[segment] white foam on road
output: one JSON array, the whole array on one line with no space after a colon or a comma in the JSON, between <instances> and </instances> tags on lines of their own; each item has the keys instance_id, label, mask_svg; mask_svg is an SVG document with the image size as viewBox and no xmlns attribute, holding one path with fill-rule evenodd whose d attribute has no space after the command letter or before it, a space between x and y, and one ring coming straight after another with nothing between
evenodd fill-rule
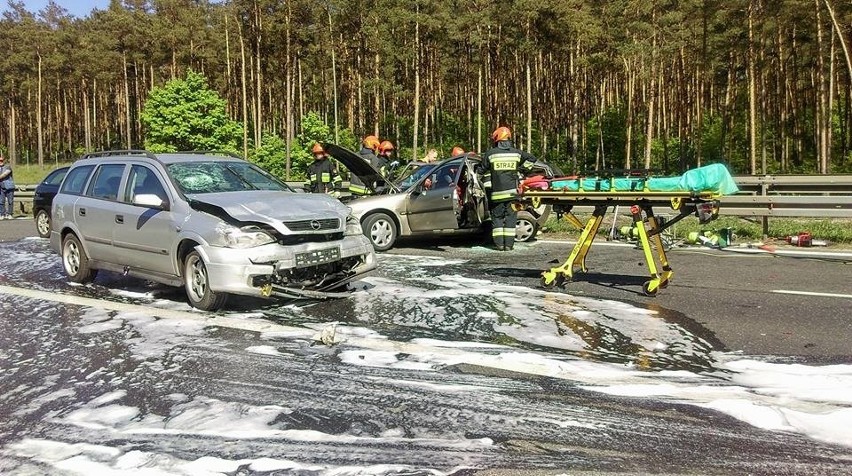
<instances>
[{"instance_id":1,"label":"white foam on road","mask_svg":"<svg viewBox=\"0 0 852 476\"><path fill-rule=\"evenodd\" d=\"M448 366L463 364L567 380L595 392L687 403L716 410L761 428L799 432L823 441L852 446L852 365L817 366L766 362L752 358L711 352L708 344L675 323L664 321L653 311L618 302L581 298L451 274L451 270L437 278L417 272L423 262L445 266L462 265L453 261L406 257L399 266L408 279L369 278L372 287L356 293L352 299L359 314L396 305L397 313L416 306L416 313L427 313L436 327L473 309L478 319L490 320L497 331L524 343L580 352L591 350L589 340L626 339L636 350L628 362L609 363L542 351L525 351L495 344L446 341L433 338L396 342L366 327L337 325L343 344L335 351L344 364L434 372ZM5 286L0 286L0 293L32 299L78 305L87 309L81 317L84 333L111 332L128 325L139 334L129 340L134 357L149 360L216 326L257 332L262 340L309 339L329 323L318 323L307 328L278 325L253 314L215 315L180 309L160 309ZM345 442L352 435L332 435L268 427L274 417L289 410L279 407L248 407L235 403L210 401L201 396L178 402L168 418L140 412L137 408L121 404L121 395L105 395L61 418L62 423L123 433L216 435L231 438L278 438L305 441ZM675 348L680 356L698 356L714 364L705 372L645 370L644 360L668 355ZM247 347L245 351L274 358L288 358L272 344ZM70 450L82 465L98 461L86 447L73 446ZM424 324L394 314L388 319L414 326ZM488 442L455 440L460 444L484 445ZM412 444L411 437L398 439ZM457 308L447 310L447 301Z\"/></svg>"}]
</instances>

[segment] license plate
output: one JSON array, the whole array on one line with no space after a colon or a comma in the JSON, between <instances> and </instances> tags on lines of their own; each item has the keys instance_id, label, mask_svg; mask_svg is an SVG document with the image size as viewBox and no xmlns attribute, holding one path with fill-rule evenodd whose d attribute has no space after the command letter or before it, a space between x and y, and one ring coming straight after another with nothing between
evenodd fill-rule
<instances>
[{"instance_id":1,"label":"license plate","mask_svg":"<svg viewBox=\"0 0 852 476\"><path fill-rule=\"evenodd\" d=\"M334 248L331 248L296 254L295 258L296 262L296 267L306 267L318 265L340 260L340 250L339 246Z\"/></svg>"}]
</instances>

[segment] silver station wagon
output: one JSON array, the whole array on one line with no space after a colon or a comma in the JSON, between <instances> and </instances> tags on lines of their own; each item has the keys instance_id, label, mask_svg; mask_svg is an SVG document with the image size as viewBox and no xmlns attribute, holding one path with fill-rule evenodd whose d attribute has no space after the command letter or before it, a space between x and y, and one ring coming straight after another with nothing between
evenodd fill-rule
<instances>
[{"instance_id":1,"label":"silver station wagon","mask_svg":"<svg viewBox=\"0 0 852 476\"><path fill-rule=\"evenodd\" d=\"M372 243L364 236L359 222L344 204L327 195L298 193L262 169L239 158L220 153L193 152L156 155L146 151L108 151L87 155L75 162L67 174L52 204L51 247L61 255L64 270L73 282L88 282L102 269L174 286L184 286L190 305L207 311L221 308L230 294L264 297L301 298L325 298L346 295L340 290L376 267Z\"/></svg>"}]
</instances>

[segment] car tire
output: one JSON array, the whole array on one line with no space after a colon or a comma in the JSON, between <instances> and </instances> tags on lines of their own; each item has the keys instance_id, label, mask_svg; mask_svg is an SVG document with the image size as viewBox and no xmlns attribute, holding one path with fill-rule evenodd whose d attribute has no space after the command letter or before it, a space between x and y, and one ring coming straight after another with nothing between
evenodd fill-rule
<instances>
[{"instance_id":1,"label":"car tire","mask_svg":"<svg viewBox=\"0 0 852 476\"><path fill-rule=\"evenodd\" d=\"M364 233L371 242L376 251L386 251L393 247L397 238L398 234L395 222L391 217L384 213L375 213L367 217L363 223L363 229Z\"/></svg>"},{"instance_id":2,"label":"car tire","mask_svg":"<svg viewBox=\"0 0 852 476\"><path fill-rule=\"evenodd\" d=\"M74 233L70 233L63 239L62 246L62 261L63 267L70 280L77 283L84 283L92 281L97 274L97 270L90 267L89 259L78 237Z\"/></svg>"},{"instance_id":3,"label":"car tire","mask_svg":"<svg viewBox=\"0 0 852 476\"><path fill-rule=\"evenodd\" d=\"M49 238L50 234L51 224L51 220L50 213L44 209L39 209L35 216L35 222L38 235L42 238Z\"/></svg>"},{"instance_id":4,"label":"car tire","mask_svg":"<svg viewBox=\"0 0 852 476\"><path fill-rule=\"evenodd\" d=\"M515 242L527 242L533 240L539 231L539 226L538 222L533 215L525 211L520 211L517 215L517 220Z\"/></svg>"},{"instance_id":5,"label":"car tire","mask_svg":"<svg viewBox=\"0 0 852 476\"><path fill-rule=\"evenodd\" d=\"M207 268L201 255L197 251L193 251L188 254L184 260L184 277L185 289L190 305L198 309L206 311L215 311L221 309L226 303L228 296L226 293L218 293L211 290L209 284L209 277Z\"/></svg>"}]
</instances>

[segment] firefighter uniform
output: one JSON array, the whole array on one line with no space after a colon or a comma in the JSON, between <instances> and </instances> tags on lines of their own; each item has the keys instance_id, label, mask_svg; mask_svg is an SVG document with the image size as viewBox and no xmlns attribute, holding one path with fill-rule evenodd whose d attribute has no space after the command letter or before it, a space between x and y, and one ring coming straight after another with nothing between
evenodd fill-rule
<instances>
[{"instance_id":1,"label":"firefighter uniform","mask_svg":"<svg viewBox=\"0 0 852 476\"><path fill-rule=\"evenodd\" d=\"M354 196L363 196L370 195L371 191L367 188L361 179L353 173L350 177L350 182L349 191ZM362 147L358 154L363 159L375 167L375 166L379 164L379 158L377 157L372 149L366 147Z\"/></svg>"},{"instance_id":2,"label":"firefighter uniform","mask_svg":"<svg viewBox=\"0 0 852 476\"><path fill-rule=\"evenodd\" d=\"M317 158L309 165L307 173L308 177L307 185L310 192L315 193L326 193L333 192L336 186L340 185L341 180L337 172L335 165L324 156L323 158Z\"/></svg>"},{"instance_id":3,"label":"firefighter uniform","mask_svg":"<svg viewBox=\"0 0 852 476\"><path fill-rule=\"evenodd\" d=\"M498 141L495 146L484 153L483 158L483 169L484 181L491 184L490 199L490 213L492 221L492 237L497 250L513 250L517 217L517 213L512 206L513 202L517 199L520 173L528 169L535 163L536 159L530 154L513 147L511 140Z\"/></svg>"}]
</instances>

